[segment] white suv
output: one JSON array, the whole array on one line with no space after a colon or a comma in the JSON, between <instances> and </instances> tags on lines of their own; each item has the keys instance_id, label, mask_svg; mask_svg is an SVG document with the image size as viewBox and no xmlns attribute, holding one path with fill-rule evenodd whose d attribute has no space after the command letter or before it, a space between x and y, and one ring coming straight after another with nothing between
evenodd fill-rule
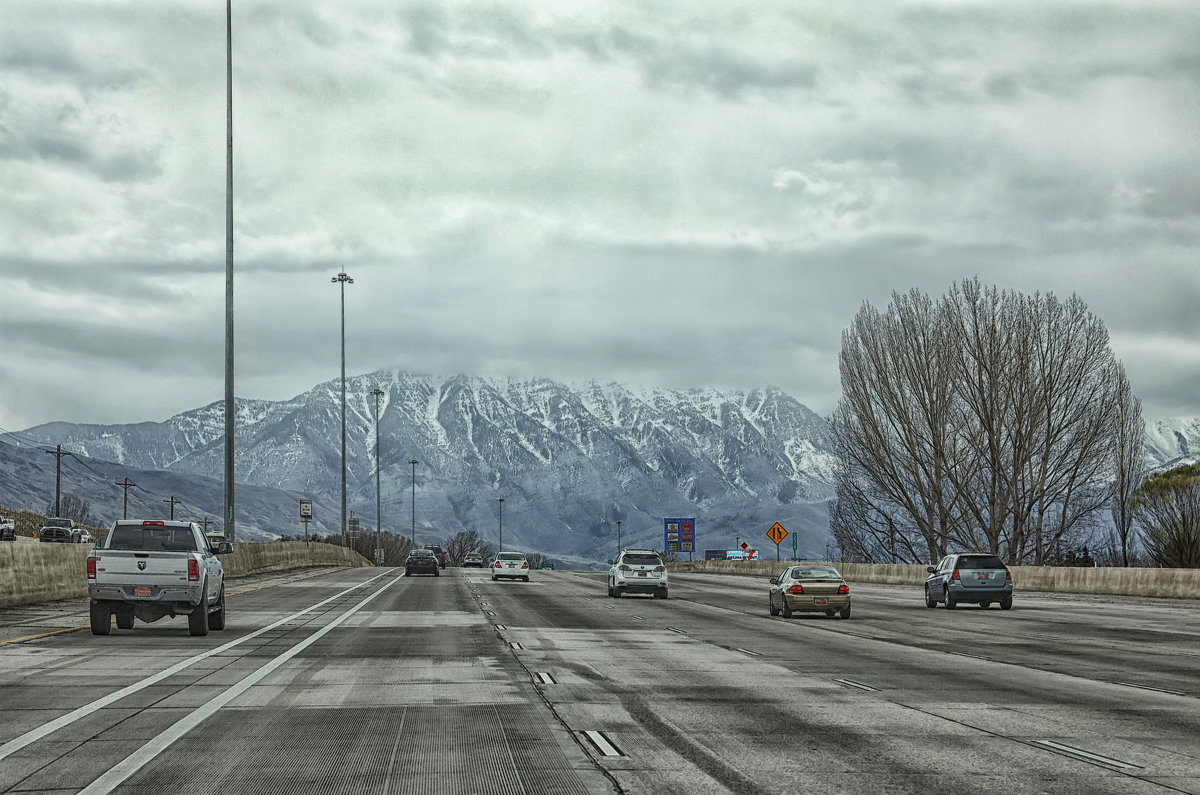
<instances>
[{"instance_id":1,"label":"white suv","mask_svg":"<svg viewBox=\"0 0 1200 795\"><path fill-rule=\"evenodd\" d=\"M613 597L620 597L625 593L638 593L651 594L657 598L666 599L668 595L668 573L657 551L646 549L625 549L620 554L610 570L608 580L608 596Z\"/></svg>"}]
</instances>

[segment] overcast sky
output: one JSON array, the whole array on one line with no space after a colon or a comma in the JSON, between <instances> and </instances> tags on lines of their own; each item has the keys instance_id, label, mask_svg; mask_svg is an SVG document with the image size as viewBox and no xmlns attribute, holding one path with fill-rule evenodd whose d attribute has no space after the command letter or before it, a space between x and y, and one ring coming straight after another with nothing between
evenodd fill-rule
<instances>
[{"instance_id":1,"label":"overcast sky","mask_svg":"<svg viewBox=\"0 0 1200 795\"><path fill-rule=\"evenodd\" d=\"M236 394L282 400L339 375L339 270L356 280L345 289L348 373L396 367L418 373L534 377L668 387L783 388L822 414L837 405L839 336L865 300L884 308L893 292L918 287L937 297L964 277L1029 292L1078 293L1105 323L1149 416L1200 416L1200 2L1175 2L705 2L326 2L234 0ZM225 8L219 0L9 1L0 26L0 428L14 430L51 420L109 423L158 420L223 398L225 285Z\"/></svg>"}]
</instances>

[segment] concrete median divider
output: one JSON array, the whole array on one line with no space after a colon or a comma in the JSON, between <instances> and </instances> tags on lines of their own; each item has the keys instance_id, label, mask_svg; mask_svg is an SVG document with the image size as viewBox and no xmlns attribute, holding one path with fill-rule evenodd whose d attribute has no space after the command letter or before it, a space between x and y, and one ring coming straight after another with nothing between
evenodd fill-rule
<instances>
[{"instance_id":1,"label":"concrete median divider","mask_svg":"<svg viewBox=\"0 0 1200 795\"><path fill-rule=\"evenodd\" d=\"M1165 598L1200 599L1200 569L1010 566L1016 591L1122 595ZM848 582L906 585L920 588L928 575L925 565L832 563ZM686 561L669 564L670 571L760 577L765 579L776 575L789 565L789 561Z\"/></svg>"},{"instance_id":2,"label":"concrete median divider","mask_svg":"<svg viewBox=\"0 0 1200 795\"><path fill-rule=\"evenodd\" d=\"M15 543L0 543L0 608L64 599L83 598L87 596L86 560L93 547L77 544ZM372 565L368 560L352 550L329 544L298 541L278 541L264 543L242 542L234 543L234 553L221 557L228 578L233 579L252 575L315 567L334 566L355 567Z\"/></svg>"}]
</instances>

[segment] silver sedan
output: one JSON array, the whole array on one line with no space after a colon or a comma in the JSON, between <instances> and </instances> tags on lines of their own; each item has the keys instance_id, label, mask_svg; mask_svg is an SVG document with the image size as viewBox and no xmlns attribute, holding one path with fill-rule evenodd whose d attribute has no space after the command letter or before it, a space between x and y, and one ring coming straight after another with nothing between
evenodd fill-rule
<instances>
[{"instance_id":1,"label":"silver sedan","mask_svg":"<svg viewBox=\"0 0 1200 795\"><path fill-rule=\"evenodd\" d=\"M844 619L849 619L851 614L851 599L848 585L836 569L826 565L794 565L785 570L778 576L770 579L769 608L770 615L788 618L795 612L820 612L830 617L837 615Z\"/></svg>"}]
</instances>

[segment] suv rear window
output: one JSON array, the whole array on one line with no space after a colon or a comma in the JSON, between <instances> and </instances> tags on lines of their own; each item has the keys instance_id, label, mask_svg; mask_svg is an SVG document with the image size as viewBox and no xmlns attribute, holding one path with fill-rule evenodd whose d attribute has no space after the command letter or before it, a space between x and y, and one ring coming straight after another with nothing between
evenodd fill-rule
<instances>
[{"instance_id":1,"label":"suv rear window","mask_svg":"<svg viewBox=\"0 0 1200 795\"><path fill-rule=\"evenodd\" d=\"M626 564L639 565L661 565L661 561L658 555L651 553L627 553L622 557L622 562Z\"/></svg>"},{"instance_id":2,"label":"suv rear window","mask_svg":"<svg viewBox=\"0 0 1200 795\"><path fill-rule=\"evenodd\" d=\"M1006 567L1000 558L996 556L960 556L957 561L956 568L963 569L1005 569Z\"/></svg>"}]
</instances>

